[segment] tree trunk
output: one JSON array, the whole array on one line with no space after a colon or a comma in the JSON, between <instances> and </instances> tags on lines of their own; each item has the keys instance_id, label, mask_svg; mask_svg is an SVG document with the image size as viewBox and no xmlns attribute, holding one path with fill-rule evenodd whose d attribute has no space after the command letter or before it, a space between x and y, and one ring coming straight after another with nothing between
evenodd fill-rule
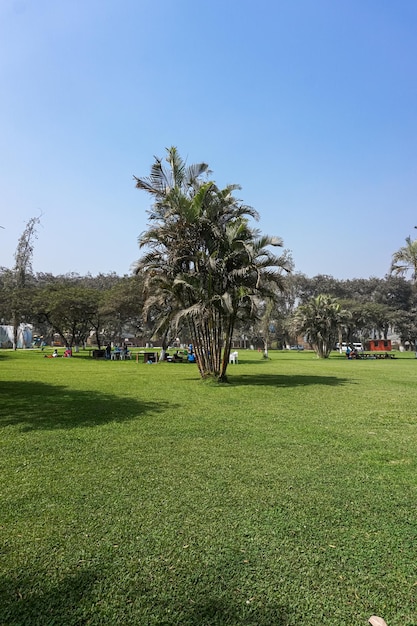
<instances>
[{"instance_id":1,"label":"tree trunk","mask_svg":"<svg viewBox=\"0 0 417 626\"><path fill-rule=\"evenodd\" d=\"M218 378L218 382L227 382L226 371L229 363L234 325L234 317L229 318L229 319L224 342L223 353L223 357L220 372Z\"/></svg>"},{"instance_id":2,"label":"tree trunk","mask_svg":"<svg viewBox=\"0 0 417 626\"><path fill-rule=\"evenodd\" d=\"M18 336L19 323L16 312L14 312L13 317L13 350L17 350Z\"/></svg>"},{"instance_id":3,"label":"tree trunk","mask_svg":"<svg viewBox=\"0 0 417 626\"><path fill-rule=\"evenodd\" d=\"M169 327L165 332L162 337L161 347L161 351L159 357L159 361L165 361L166 357L166 353L168 345L169 331Z\"/></svg>"},{"instance_id":4,"label":"tree trunk","mask_svg":"<svg viewBox=\"0 0 417 626\"><path fill-rule=\"evenodd\" d=\"M99 329L97 328L95 328L95 332L96 338L97 346L99 350L101 349L101 345L99 333Z\"/></svg>"}]
</instances>

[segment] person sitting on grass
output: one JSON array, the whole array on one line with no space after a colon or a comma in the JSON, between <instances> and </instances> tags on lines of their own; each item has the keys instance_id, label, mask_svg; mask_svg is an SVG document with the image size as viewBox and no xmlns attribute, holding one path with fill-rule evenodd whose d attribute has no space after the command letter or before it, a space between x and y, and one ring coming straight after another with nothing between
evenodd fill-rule
<instances>
[{"instance_id":1,"label":"person sitting on grass","mask_svg":"<svg viewBox=\"0 0 417 626\"><path fill-rule=\"evenodd\" d=\"M55 348L53 353L49 355L45 354L44 357L45 358L55 358L59 356L57 349L56 350Z\"/></svg>"}]
</instances>

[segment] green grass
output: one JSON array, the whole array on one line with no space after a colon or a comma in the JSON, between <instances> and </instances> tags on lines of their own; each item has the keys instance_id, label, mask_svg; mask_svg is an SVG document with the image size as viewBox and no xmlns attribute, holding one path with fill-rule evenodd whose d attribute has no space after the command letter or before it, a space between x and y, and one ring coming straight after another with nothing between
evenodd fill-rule
<instances>
[{"instance_id":1,"label":"green grass","mask_svg":"<svg viewBox=\"0 0 417 626\"><path fill-rule=\"evenodd\" d=\"M258 353L239 351L240 365L230 365L230 385L201 383L195 365L97 361L79 355L72 359L44 359L40 352L0 352L0 446L1 495L0 510L1 555L0 625L158 625L349 626L365 624L371 614L383 615L389 626L417 625L416 359L401 354L396 361L348 361L336 354L323 362L310 353L273 353L267 362Z\"/></svg>"}]
</instances>

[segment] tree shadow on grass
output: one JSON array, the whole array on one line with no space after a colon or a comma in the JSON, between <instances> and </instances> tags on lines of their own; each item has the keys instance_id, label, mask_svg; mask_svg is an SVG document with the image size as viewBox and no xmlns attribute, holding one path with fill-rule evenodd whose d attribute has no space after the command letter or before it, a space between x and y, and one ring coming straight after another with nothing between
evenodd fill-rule
<instances>
[{"instance_id":1,"label":"tree shadow on grass","mask_svg":"<svg viewBox=\"0 0 417 626\"><path fill-rule=\"evenodd\" d=\"M96 566L68 572L57 580L53 580L45 573L21 570L16 576L11 575L0 578L0 624L10 626L21 626L25 624L35 626L55 625L66 626L75 626L83 624L147 624L149 619L163 626L175 624L182 626L224 626L228 625L251 626L288 626L290 622L288 613L282 606L272 601L260 604L252 603L253 598L247 600L234 590L222 590L217 596L215 588L199 589L198 598L190 605L190 595L195 596L193 583L181 591L149 588L149 580L139 583L115 583L116 601L102 595L108 593L111 583L105 567ZM121 593L125 596L125 604L120 603Z\"/></svg>"},{"instance_id":2,"label":"tree shadow on grass","mask_svg":"<svg viewBox=\"0 0 417 626\"><path fill-rule=\"evenodd\" d=\"M26 572L15 579L7 577L3 578L0 583L0 624L6 624L10 626L20 626L24 624L42 626L49 624L71 625L88 623L83 618L85 614L85 603L88 607L91 590L98 577L97 573L91 570L85 569L69 575L59 582L51 583L46 575L41 577L37 575L30 577Z\"/></svg>"},{"instance_id":3,"label":"tree shadow on grass","mask_svg":"<svg viewBox=\"0 0 417 626\"><path fill-rule=\"evenodd\" d=\"M234 375L229 378L229 383L233 386L257 386L290 387L295 387L315 385L332 386L340 386L353 383L350 379L333 376L299 375L271 374L260 374L258 375L249 374L245 375Z\"/></svg>"},{"instance_id":4,"label":"tree shadow on grass","mask_svg":"<svg viewBox=\"0 0 417 626\"><path fill-rule=\"evenodd\" d=\"M200 603L196 603L187 616L181 623L188 626L196 625L203 626L219 626L239 624L241 626L285 626L289 624L289 620L287 612L281 607L272 603L265 605L260 608L249 607L250 599L245 608L242 608L243 600L239 603L224 599L214 597L210 597L210 592L208 592L207 599Z\"/></svg>"},{"instance_id":5,"label":"tree shadow on grass","mask_svg":"<svg viewBox=\"0 0 417 626\"><path fill-rule=\"evenodd\" d=\"M1 382L0 426L18 425L23 430L48 429L70 429L80 427L90 427L102 425L111 422L128 420L144 416L145 414L158 413L166 409L168 404L160 402L152 402L117 396L97 391L86 391L74 390L64 386L53 385L32 381Z\"/></svg>"}]
</instances>

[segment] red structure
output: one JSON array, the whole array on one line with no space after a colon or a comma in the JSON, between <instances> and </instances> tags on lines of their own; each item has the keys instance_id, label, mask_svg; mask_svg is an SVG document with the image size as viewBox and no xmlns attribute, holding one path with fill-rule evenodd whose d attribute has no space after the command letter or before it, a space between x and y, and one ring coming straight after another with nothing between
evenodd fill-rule
<instances>
[{"instance_id":1,"label":"red structure","mask_svg":"<svg viewBox=\"0 0 417 626\"><path fill-rule=\"evenodd\" d=\"M382 340L378 339L380 340L369 340L369 350L372 351L391 351L392 348L391 344L391 340Z\"/></svg>"}]
</instances>

